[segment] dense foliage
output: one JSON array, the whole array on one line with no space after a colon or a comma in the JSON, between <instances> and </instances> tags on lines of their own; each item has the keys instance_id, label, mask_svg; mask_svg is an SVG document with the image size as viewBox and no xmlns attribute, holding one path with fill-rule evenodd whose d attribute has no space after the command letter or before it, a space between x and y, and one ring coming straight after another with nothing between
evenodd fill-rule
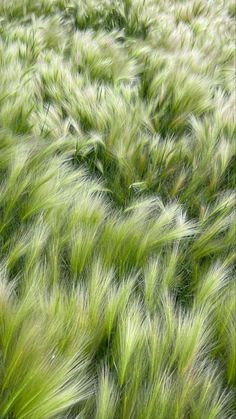
<instances>
[{"instance_id":1,"label":"dense foliage","mask_svg":"<svg viewBox=\"0 0 236 419\"><path fill-rule=\"evenodd\" d=\"M0 419L48 419L52 418L103 419L214 419L235 418L236 356L236 289L234 279L235 245L235 142L236 130L235 105L235 29L236 3L232 0L0 0L0 335Z\"/></svg>"}]
</instances>

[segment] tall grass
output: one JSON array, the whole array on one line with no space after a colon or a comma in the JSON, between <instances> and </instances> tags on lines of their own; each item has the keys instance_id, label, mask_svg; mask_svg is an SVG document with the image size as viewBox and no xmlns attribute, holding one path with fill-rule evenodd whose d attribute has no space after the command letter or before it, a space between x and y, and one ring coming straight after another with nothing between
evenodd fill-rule
<instances>
[{"instance_id":1,"label":"tall grass","mask_svg":"<svg viewBox=\"0 0 236 419\"><path fill-rule=\"evenodd\" d=\"M0 5L0 375L0 419L35 419L66 418L89 419L211 419L235 418L236 380L235 212L235 141L236 129L235 106L235 7L232 1L175 0L1 0Z\"/></svg>"}]
</instances>

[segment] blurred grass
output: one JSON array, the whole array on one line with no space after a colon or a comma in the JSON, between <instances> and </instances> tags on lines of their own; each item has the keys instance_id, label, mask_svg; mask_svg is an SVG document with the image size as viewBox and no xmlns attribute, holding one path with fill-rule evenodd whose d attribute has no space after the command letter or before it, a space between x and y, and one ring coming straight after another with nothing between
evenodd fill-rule
<instances>
[{"instance_id":1,"label":"blurred grass","mask_svg":"<svg viewBox=\"0 0 236 419\"><path fill-rule=\"evenodd\" d=\"M0 419L34 419L65 418L90 419L211 419L234 418L236 414L235 257L235 137L236 133L235 62L235 7L233 1L175 0L1 0L0 6L0 296Z\"/></svg>"}]
</instances>

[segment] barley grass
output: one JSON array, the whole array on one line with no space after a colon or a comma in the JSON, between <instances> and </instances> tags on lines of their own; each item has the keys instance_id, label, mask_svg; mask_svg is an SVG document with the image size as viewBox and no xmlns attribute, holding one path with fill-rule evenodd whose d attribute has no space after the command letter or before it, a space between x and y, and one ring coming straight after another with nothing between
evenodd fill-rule
<instances>
[{"instance_id":1,"label":"barley grass","mask_svg":"<svg viewBox=\"0 0 236 419\"><path fill-rule=\"evenodd\" d=\"M0 0L0 419L223 419L236 417L236 370L235 201L236 104L235 87L235 26L236 8L233 0Z\"/></svg>"}]
</instances>

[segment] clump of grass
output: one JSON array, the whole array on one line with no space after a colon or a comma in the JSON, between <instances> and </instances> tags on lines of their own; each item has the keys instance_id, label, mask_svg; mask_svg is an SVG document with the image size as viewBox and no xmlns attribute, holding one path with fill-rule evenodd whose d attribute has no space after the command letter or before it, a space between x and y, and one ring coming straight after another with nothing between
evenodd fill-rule
<instances>
[{"instance_id":1,"label":"clump of grass","mask_svg":"<svg viewBox=\"0 0 236 419\"><path fill-rule=\"evenodd\" d=\"M0 411L3 418L13 415L19 418L28 418L33 417L37 418L50 417L57 415L92 395L92 383L87 372L88 361L82 353L83 347L77 348L69 356L64 356L56 342L55 335L63 337L63 325L59 320L51 322L41 309L38 300L44 296L39 294L42 291L36 288L27 290L27 294L22 295L20 303L14 293L14 285L7 283L5 277L1 278L0 305L1 357L1 400ZM45 294L43 310L46 310L47 298Z\"/></svg>"}]
</instances>

